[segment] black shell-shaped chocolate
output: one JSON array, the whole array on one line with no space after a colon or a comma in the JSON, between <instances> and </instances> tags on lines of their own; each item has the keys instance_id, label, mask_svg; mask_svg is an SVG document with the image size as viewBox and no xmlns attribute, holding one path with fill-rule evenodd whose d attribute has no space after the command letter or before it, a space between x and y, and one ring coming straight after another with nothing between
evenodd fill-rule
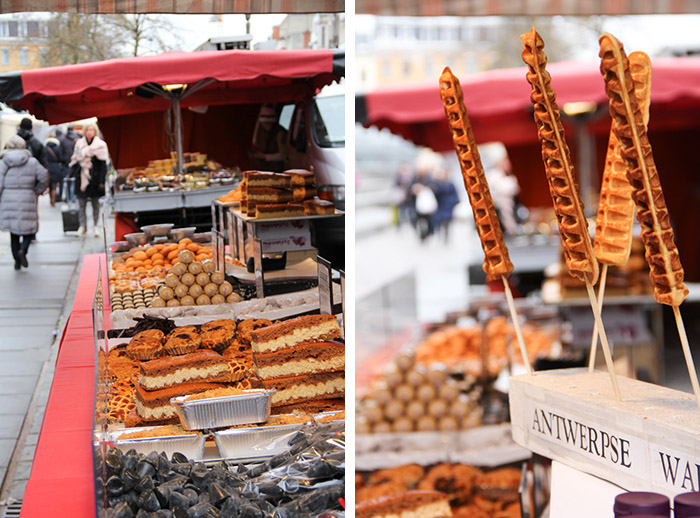
<instances>
[{"instance_id":1,"label":"black shell-shaped chocolate","mask_svg":"<svg viewBox=\"0 0 700 518\"><path fill-rule=\"evenodd\" d=\"M136 469L139 459L138 453L134 449L130 449L124 456L122 460L123 464L123 470L129 470L136 471Z\"/></svg>"},{"instance_id":2,"label":"black shell-shaped chocolate","mask_svg":"<svg viewBox=\"0 0 700 518\"><path fill-rule=\"evenodd\" d=\"M185 486L182 491L182 494L188 499L189 507L196 505L198 503L199 499L198 493L193 489L189 487Z\"/></svg>"},{"instance_id":3,"label":"black shell-shaped chocolate","mask_svg":"<svg viewBox=\"0 0 700 518\"><path fill-rule=\"evenodd\" d=\"M143 460L144 460L149 463L153 466L156 467L158 466L158 462L159 456L157 452L153 451L150 452L150 453L145 456Z\"/></svg>"},{"instance_id":4,"label":"black shell-shaped chocolate","mask_svg":"<svg viewBox=\"0 0 700 518\"><path fill-rule=\"evenodd\" d=\"M105 484L103 480L101 478L97 477L95 480L95 484L96 498L97 502L102 502L105 497L106 493Z\"/></svg>"},{"instance_id":5,"label":"black shell-shaped chocolate","mask_svg":"<svg viewBox=\"0 0 700 518\"><path fill-rule=\"evenodd\" d=\"M112 476L107 480L106 487L107 494L110 496L117 496L122 494L125 490L125 486L124 482L117 476Z\"/></svg>"},{"instance_id":6,"label":"black shell-shaped chocolate","mask_svg":"<svg viewBox=\"0 0 700 518\"><path fill-rule=\"evenodd\" d=\"M191 473L192 465L191 463L185 463L177 464L173 463L172 466L172 470L186 477L189 477Z\"/></svg>"},{"instance_id":7,"label":"black shell-shaped chocolate","mask_svg":"<svg viewBox=\"0 0 700 518\"><path fill-rule=\"evenodd\" d=\"M162 454L158 456L156 467L158 472L162 472L164 473L172 471L172 466L169 460Z\"/></svg>"},{"instance_id":8,"label":"black shell-shaped chocolate","mask_svg":"<svg viewBox=\"0 0 700 518\"><path fill-rule=\"evenodd\" d=\"M257 499L259 495L258 485L251 481L248 481L241 489L242 496L246 499L253 500Z\"/></svg>"},{"instance_id":9,"label":"black shell-shaped chocolate","mask_svg":"<svg viewBox=\"0 0 700 518\"><path fill-rule=\"evenodd\" d=\"M189 502L189 498L184 495L178 491L172 491L170 494L170 507L172 511L177 506L182 507L186 509L190 506Z\"/></svg>"},{"instance_id":10,"label":"black shell-shaped chocolate","mask_svg":"<svg viewBox=\"0 0 700 518\"><path fill-rule=\"evenodd\" d=\"M234 517L238 516L239 508L241 504L241 500L233 497L228 497L223 503L220 507L220 517Z\"/></svg>"},{"instance_id":11,"label":"black shell-shaped chocolate","mask_svg":"<svg viewBox=\"0 0 700 518\"><path fill-rule=\"evenodd\" d=\"M172 508L173 515L174 513L175 518L188 518L188 513L186 508L180 506L176 506Z\"/></svg>"},{"instance_id":12,"label":"black shell-shaped chocolate","mask_svg":"<svg viewBox=\"0 0 700 518\"><path fill-rule=\"evenodd\" d=\"M138 504L139 508L144 509L150 512L154 512L160 509L161 506L155 494L154 490L149 489L141 493L139 497Z\"/></svg>"},{"instance_id":13,"label":"black shell-shaped chocolate","mask_svg":"<svg viewBox=\"0 0 700 518\"><path fill-rule=\"evenodd\" d=\"M167 509L162 509L156 512L156 514L157 518L173 518L174 515L173 512Z\"/></svg>"},{"instance_id":14,"label":"black shell-shaped chocolate","mask_svg":"<svg viewBox=\"0 0 700 518\"><path fill-rule=\"evenodd\" d=\"M151 476L143 477L135 487L135 490L140 493L144 491L151 490L155 487L154 481ZM145 464L148 465L148 463Z\"/></svg>"},{"instance_id":15,"label":"black shell-shaped chocolate","mask_svg":"<svg viewBox=\"0 0 700 518\"><path fill-rule=\"evenodd\" d=\"M188 509L187 514L188 518L219 518L219 513L217 509L208 503L200 503Z\"/></svg>"},{"instance_id":16,"label":"black shell-shaped chocolate","mask_svg":"<svg viewBox=\"0 0 700 518\"><path fill-rule=\"evenodd\" d=\"M154 465L144 459L138 460L137 468L137 472L140 478L152 477L156 471Z\"/></svg>"},{"instance_id":17,"label":"black shell-shaped chocolate","mask_svg":"<svg viewBox=\"0 0 700 518\"><path fill-rule=\"evenodd\" d=\"M237 473L242 475L248 473L246 472L250 469L244 464L239 464L238 466Z\"/></svg>"},{"instance_id":18,"label":"black shell-shaped chocolate","mask_svg":"<svg viewBox=\"0 0 700 518\"><path fill-rule=\"evenodd\" d=\"M169 489L171 491L181 491L188 480L183 476L179 475L172 478L166 482L160 483L160 487Z\"/></svg>"},{"instance_id":19,"label":"black shell-shaped chocolate","mask_svg":"<svg viewBox=\"0 0 700 518\"><path fill-rule=\"evenodd\" d=\"M199 504L207 503L211 503L211 499L209 494L208 491L201 491L198 496L199 496Z\"/></svg>"},{"instance_id":20,"label":"black shell-shaped chocolate","mask_svg":"<svg viewBox=\"0 0 700 518\"><path fill-rule=\"evenodd\" d=\"M110 516L114 518L134 518L134 514L130 506L127 502L120 502L113 508L113 512Z\"/></svg>"},{"instance_id":21,"label":"black shell-shaped chocolate","mask_svg":"<svg viewBox=\"0 0 700 518\"><path fill-rule=\"evenodd\" d=\"M284 492L280 486L276 484L272 483L267 483L265 484L259 484L258 488L261 494L266 498L281 498L284 496Z\"/></svg>"},{"instance_id":22,"label":"black shell-shaped chocolate","mask_svg":"<svg viewBox=\"0 0 700 518\"><path fill-rule=\"evenodd\" d=\"M129 503L135 514L138 510L138 505L139 493L133 489L123 494L124 499Z\"/></svg>"},{"instance_id":23,"label":"black shell-shaped chocolate","mask_svg":"<svg viewBox=\"0 0 700 518\"><path fill-rule=\"evenodd\" d=\"M140 479L139 474L132 470L126 469L122 472L121 478L124 484L124 491L127 491L133 488L139 483Z\"/></svg>"},{"instance_id":24,"label":"black shell-shaped chocolate","mask_svg":"<svg viewBox=\"0 0 700 518\"><path fill-rule=\"evenodd\" d=\"M202 490L207 486L209 479L209 471L205 465L200 463L196 463L192 468L190 475L192 482L198 489Z\"/></svg>"},{"instance_id":25,"label":"black shell-shaped chocolate","mask_svg":"<svg viewBox=\"0 0 700 518\"><path fill-rule=\"evenodd\" d=\"M256 505L248 502L241 505L239 509L239 513L238 518L263 518L264 514L262 510Z\"/></svg>"},{"instance_id":26,"label":"black shell-shaped chocolate","mask_svg":"<svg viewBox=\"0 0 700 518\"><path fill-rule=\"evenodd\" d=\"M306 440L308 436L307 435L304 431L299 431L293 435L289 441L288 445L293 446L297 444L302 441Z\"/></svg>"},{"instance_id":27,"label":"black shell-shaped chocolate","mask_svg":"<svg viewBox=\"0 0 700 518\"><path fill-rule=\"evenodd\" d=\"M229 488L233 489L242 487L245 483L245 479L241 476L235 473L228 472L224 481L224 484Z\"/></svg>"},{"instance_id":28,"label":"black shell-shaped chocolate","mask_svg":"<svg viewBox=\"0 0 700 518\"><path fill-rule=\"evenodd\" d=\"M251 468L247 473L248 478L253 479L251 478L256 478L264 474L268 469L266 465L265 464L261 464Z\"/></svg>"},{"instance_id":29,"label":"black shell-shaped chocolate","mask_svg":"<svg viewBox=\"0 0 700 518\"><path fill-rule=\"evenodd\" d=\"M188 462L188 458L183 454L179 452L174 452L171 458L172 462L175 463L186 463Z\"/></svg>"},{"instance_id":30,"label":"black shell-shaped chocolate","mask_svg":"<svg viewBox=\"0 0 700 518\"><path fill-rule=\"evenodd\" d=\"M208 492L210 497L210 501L216 506L220 506L223 501L228 497L228 493L225 491L221 485L215 482L211 482L208 487Z\"/></svg>"},{"instance_id":31,"label":"black shell-shaped chocolate","mask_svg":"<svg viewBox=\"0 0 700 518\"><path fill-rule=\"evenodd\" d=\"M285 452L275 456L271 458L268 462L270 469L273 469L281 465L288 463L292 460L292 456L289 452Z\"/></svg>"},{"instance_id":32,"label":"black shell-shaped chocolate","mask_svg":"<svg viewBox=\"0 0 700 518\"><path fill-rule=\"evenodd\" d=\"M136 518L154 518L155 514L148 511L144 509L140 509L136 515Z\"/></svg>"},{"instance_id":33,"label":"black shell-shaped chocolate","mask_svg":"<svg viewBox=\"0 0 700 518\"><path fill-rule=\"evenodd\" d=\"M122 469L123 465L123 453L118 449L114 448L110 448L107 453L104 461L106 470L107 478L115 475L119 475Z\"/></svg>"},{"instance_id":34,"label":"black shell-shaped chocolate","mask_svg":"<svg viewBox=\"0 0 700 518\"><path fill-rule=\"evenodd\" d=\"M320 459L311 462L307 474L309 477L318 479L321 478L325 478L329 477L333 475L335 471L332 466Z\"/></svg>"},{"instance_id":35,"label":"black shell-shaped chocolate","mask_svg":"<svg viewBox=\"0 0 700 518\"><path fill-rule=\"evenodd\" d=\"M172 487L165 485L156 486L153 491L159 503L161 508L165 508L169 507L169 503L170 495L172 491Z\"/></svg>"}]
</instances>

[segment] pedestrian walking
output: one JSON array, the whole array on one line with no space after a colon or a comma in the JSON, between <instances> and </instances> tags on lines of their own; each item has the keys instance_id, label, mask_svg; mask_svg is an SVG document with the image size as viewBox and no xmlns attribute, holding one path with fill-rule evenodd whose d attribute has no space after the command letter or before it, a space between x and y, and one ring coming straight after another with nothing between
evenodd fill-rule
<instances>
[{"instance_id":1,"label":"pedestrian walking","mask_svg":"<svg viewBox=\"0 0 700 518\"><path fill-rule=\"evenodd\" d=\"M65 135L59 135L58 138L61 144L62 154L65 161L65 165L67 168L73 154L75 143L80 137L76 132L73 125L68 125Z\"/></svg>"},{"instance_id":2,"label":"pedestrian walking","mask_svg":"<svg viewBox=\"0 0 700 518\"><path fill-rule=\"evenodd\" d=\"M432 186L437 202L437 209L433 215L433 227L437 233L442 233L445 242L449 242L449 228L453 218L453 212L455 207L459 202L459 195L453 182L449 178L448 170L444 167L437 170L434 175Z\"/></svg>"},{"instance_id":3,"label":"pedestrian walking","mask_svg":"<svg viewBox=\"0 0 700 518\"><path fill-rule=\"evenodd\" d=\"M47 167L46 159L44 153L44 147L38 139L33 135L33 124L31 119L27 117L22 119L17 130L17 135L23 138L26 144L26 148L30 151L31 155L39 161L41 165L45 168Z\"/></svg>"},{"instance_id":4,"label":"pedestrian walking","mask_svg":"<svg viewBox=\"0 0 700 518\"><path fill-rule=\"evenodd\" d=\"M70 164L71 168L71 174L76 180L76 194L79 204L79 228L77 234L82 237L87 232L87 216L86 212L88 200L91 203L95 237L99 237L99 227L100 197L105 195L105 183L107 171L107 162L109 158L107 144L98 136L98 129L95 124L89 123L84 128L82 137L76 141Z\"/></svg>"},{"instance_id":5,"label":"pedestrian walking","mask_svg":"<svg viewBox=\"0 0 700 518\"><path fill-rule=\"evenodd\" d=\"M27 255L30 244L38 230L38 220L37 197L44 192L49 184L49 176L47 171L27 149L25 140L17 135L13 135L8 141L0 155L0 230L11 232L11 250L15 262L14 267L16 271L28 266Z\"/></svg>"},{"instance_id":6,"label":"pedestrian walking","mask_svg":"<svg viewBox=\"0 0 700 518\"><path fill-rule=\"evenodd\" d=\"M258 120L254 132L254 136L251 145L251 157L255 166L261 170L276 172L281 172L286 169L287 150L286 148L287 130L279 124L276 110L272 106L266 105L260 109Z\"/></svg>"},{"instance_id":7,"label":"pedestrian walking","mask_svg":"<svg viewBox=\"0 0 700 518\"><path fill-rule=\"evenodd\" d=\"M60 141L56 137L55 133L51 133L46 141L45 148L45 153L50 184L49 186L50 202L52 207L55 207L58 196L62 189L62 186L65 175L64 158Z\"/></svg>"}]
</instances>

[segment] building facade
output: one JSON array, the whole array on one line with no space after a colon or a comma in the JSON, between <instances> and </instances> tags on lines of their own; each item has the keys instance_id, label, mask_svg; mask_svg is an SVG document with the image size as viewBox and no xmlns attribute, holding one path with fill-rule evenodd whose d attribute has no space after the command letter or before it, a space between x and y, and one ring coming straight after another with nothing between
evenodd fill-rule
<instances>
[{"instance_id":1,"label":"building facade","mask_svg":"<svg viewBox=\"0 0 700 518\"><path fill-rule=\"evenodd\" d=\"M345 42L345 18L343 14L320 13L322 14L310 14L288 15L279 26L275 27L270 39L255 45L256 50L287 49L324 49L344 48Z\"/></svg>"},{"instance_id":2,"label":"building facade","mask_svg":"<svg viewBox=\"0 0 700 518\"><path fill-rule=\"evenodd\" d=\"M48 35L48 24L46 20L13 17L0 17L0 73L5 72L37 68L41 66L41 56L45 46L44 42Z\"/></svg>"}]
</instances>

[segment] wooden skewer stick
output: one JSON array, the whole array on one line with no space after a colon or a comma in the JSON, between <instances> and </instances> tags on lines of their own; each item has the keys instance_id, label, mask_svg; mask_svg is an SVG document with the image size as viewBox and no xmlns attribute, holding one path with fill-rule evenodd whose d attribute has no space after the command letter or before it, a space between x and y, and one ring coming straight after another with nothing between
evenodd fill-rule
<instances>
[{"instance_id":1,"label":"wooden skewer stick","mask_svg":"<svg viewBox=\"0 0 700 518\"><path fill-rule=\"evenodd\" d=\"M679 306L673 305L673 310L679 335L681 342L692 386L698 408L700 409L700 387L698 383L698 379L687 337L684 324L680 312Z\"/></svg>"},{"instance_id":2,"label":"wooden skewer stick","mask_svg":"<svg viewBox=\"0 0 700 518\"><path fill-rule=\"evenodd\" d=\"M507 300L515 332L519 345L524 364L528 375L534 375L531 367L527 350L522 333L517 312L515 306L513 296L508 283L506 276L501 276L504 286Z\"/></svg>"},{"instance_id":3,"label":"wooden skewer stick","mask_svg":"<svg viewBox=\"0 0 700 518\"><path fill-rule=\"evenodd\" d=\"M606 363L611 379L615 395L617 401L621 401L620 391L609 346L602 319L601 314L592 285L589 281L586 281L586 286L591 306L594 316L596 325L600 335L604 355Z\"/></svg>"},{"instance_id":4,"label":"wooden skewer stick","mask_svg":"<svg viewBox=\"0 0 700 518\"><path fill-rule=\"evenodd\" d=\"M603 263L599 279L598 308L602 316L602 311L608 267L608 264ZM596 360L596 356L598 337L598 328L597 323L594 322L594 326L591 343L589 357L589 372L593 372Z\"/></svg>"}]
</instances>

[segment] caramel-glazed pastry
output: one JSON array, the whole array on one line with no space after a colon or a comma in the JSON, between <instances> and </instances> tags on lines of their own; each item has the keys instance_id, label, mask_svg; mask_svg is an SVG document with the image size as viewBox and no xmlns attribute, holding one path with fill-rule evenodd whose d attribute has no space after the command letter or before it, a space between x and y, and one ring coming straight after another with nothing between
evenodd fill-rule
<instances>
[{"instance_id":1,"label":"caramel-glazed pastry","mask_svg":"<svg viewBox=\"0 0 700 518\"><path fill-rule=\"evenodd\" d=\"M626 162L628 179L632 187L632 195L637 208L637 217L642 229L641 235L645 245L645 255L650 268L650 275L654 288L654 297L660 303L678 307L689 293L683 281L684 273L675 243L667 209L643 119L643 115L636 98L628 59L620 42L613 36L606 33L600 39L601 72L604 76L606 92L610 100L610 115L619 122L614 131L622 147L622 155Z\"/></svg>"},{"instance_id":2,"label":"caramel-glazed pastry","mask_svg":"<svg viewBox=\"0 0 700 518\"><path fill-rule=\"evenodd\" d=\"M463 98L463 93L458 79L447 66L440 77L440 93L458 157L465 187L469 196L476 226L485 256L483 267L488 281L498 280L501 276L508 276L513 269L500 225L480 158Z\"/></svg>"},{"instance_id":3,"label":"caramel-glazed pastry","mask_svg":"<svg viewBox=\"0 0 700 518\"><path fill-rule=\"evenodd\" d=\"M569 150L566 141L554 90L551 84L551 78L546 69L547 57L543 50L545 43L533 27L531 32L519 36L523 44L522 59L528 65L527 80L532 85L531 100L534 106L534 115L542 148L542 156L558 223L567 267L570 274L584 282L596 283L599 273L599 266L594 253L582 204L579 194Z\"/></svg>"},{"instance_id":4,"label":"caramel-glazed pastry","mask_svg":"<svg viewBox=\"0 0 700 518\"><path fill-rule=\"evenodd\" d=\"M609 140L601 188L594 241L594 249L597 259L602 263L624 267L630 256L635 205L632 196L632 188L627 178L627 166L622 156L622 147L616 135L616 128L620 123L618 119L613 119ZM645 127L648 125L649 113L651 78L651 63L648 55L643 52L633 52L629 57L631 71L635 94L642 113Z\"/></svg>"}]
</instances>

